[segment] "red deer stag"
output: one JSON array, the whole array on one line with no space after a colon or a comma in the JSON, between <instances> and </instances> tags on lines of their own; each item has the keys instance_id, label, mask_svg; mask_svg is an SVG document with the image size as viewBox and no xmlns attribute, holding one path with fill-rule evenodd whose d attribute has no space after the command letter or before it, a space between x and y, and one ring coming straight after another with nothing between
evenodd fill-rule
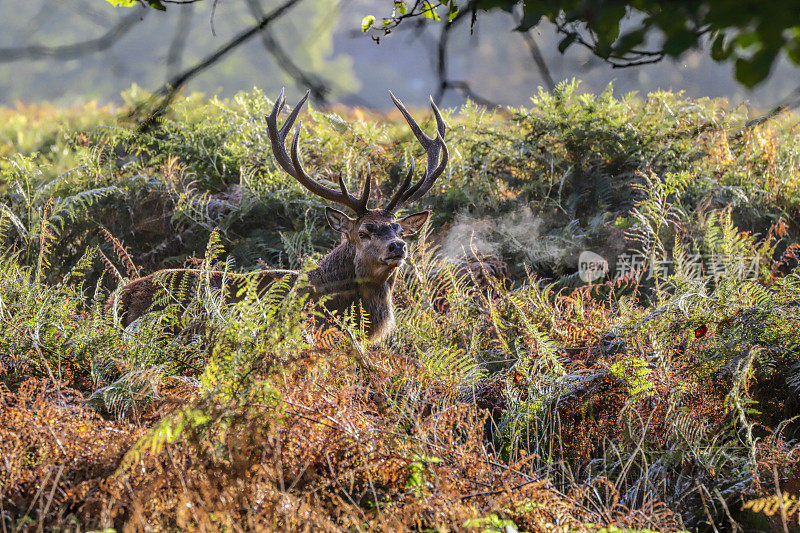
<instances>
[{"instance_id":1,"label":"red deer stag","mask_svg":"<svg viewBox=\"0 0 800 533\"><path fill-rule=\"evenodd\" d=\"M332 228L342 234L342 242L322 259L318 267L308 273L310 296L317 299L325 295L324 305L331 312L340 313L349 309L362 310L367 314L367 338L372 341L380 340L392 330L394 323L392 293L398 269L405 262L407 251L403 236L417 233L429 216L428 210L397 219L396 213L400 208L421 198L433 185L448 164L449 154L444 139L446 125L436 105L430 100L437 125L435 138L427 137L400 101L390 92L390 97L405 118L412 132L425 149L427 156L427 168L421 179L411 186L414 169L413 159L403 182L384 208L368 209L372 184L368 164L363 188L358 198L350 194L341 175L338 180L339 190L331 188L310 177L302 167L298 151L299 135L302 123L298 123L289 155L285 145L286 138L308 96L308 92L296 105L282 127L278 130L277 119L285 104L283 89L266 121L273 153L279 166L308 190L324 199L343 205L355 213L355 219L331 207L325 207L326 218ZM194 269L174 269L159 271L131 282L120 289L108 305L110 310L115 305L124 327L148 312L164 308L163 298L157 299L158 292L169 288L171 293L193 294L191 290L176 291L178 287L192 287L199 279L202 271ZM242 298L241 289L248 276L259 276L258 290L263 290L274 280L288 275L295 281L299 272L287 270L263 270L245 275L219 272L210 273L211 285L222 290L226 302L232 303ZM176 303L186 306L189 301Z\"/></svg>"}]
</instances>

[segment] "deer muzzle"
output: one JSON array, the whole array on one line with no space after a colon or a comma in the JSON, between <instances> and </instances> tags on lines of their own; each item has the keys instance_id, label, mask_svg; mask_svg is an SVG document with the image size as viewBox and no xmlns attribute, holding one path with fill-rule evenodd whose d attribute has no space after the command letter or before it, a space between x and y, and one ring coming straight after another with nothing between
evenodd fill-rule
<instances>
[{"instance_id":1,"label":"deer muzzle","mask_svg":"<svg viewBox=\"0 0 800 533\"><path fill-rule=\"evenodd\" d=\"M387 246L386 255L382 258L382 262L387 265L394 266L399 266L405 259L407 255L405 242L399 240L390 242Z\"/></svg>"}]
</instances>

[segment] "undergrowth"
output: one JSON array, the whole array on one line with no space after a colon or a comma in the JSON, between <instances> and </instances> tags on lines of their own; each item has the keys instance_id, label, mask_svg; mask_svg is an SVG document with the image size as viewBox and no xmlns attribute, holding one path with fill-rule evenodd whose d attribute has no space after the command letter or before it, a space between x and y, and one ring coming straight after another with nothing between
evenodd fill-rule
<instances>
[{"instance_id":1,"label":"undergrowth","mask_svg":"<svg viewBox=\"0 0 800 533\"><path fill-rule=\"evenodd\" d=\"M122 329L103 306L116 286L165 265L245 272L263 265L310 268L333 242L310 195L278 171L268 154L264 116L271 103L257 90L227 102L193 96L178 101L150 134L135 134L122 113L91 107L84 116L45 107L2 111L11 118L0 132L0 239L0 520L4 529L277 530L679 531L783 530L798 519L793 507L800 490L800 304L800 271L797 266L798 166L797 118L745 128L745 109L728 110L720 100L689 101L674 93L624 97L581 95L568 83L553 94L538 93L530 108L490 112L472 105L448 117L451 164L427 201L436 216L414 243L394 293L397 328L381 345L365 344L362 324L341 316L336 326L322 325L301 287L282 279L264 294L251 282L242 301L227 307L202 275L187 308L169 306ZM303 143L305 166L355 175L368 160L379 183L376 203L399 182L407 158L421 156L398 117L312 111ZM588 249L607 259L605 275L586 283L577 258ZM769 497L787 504L764 510ZM35 129L19 118L36 114Z\"/></svg>"}]
</instances>

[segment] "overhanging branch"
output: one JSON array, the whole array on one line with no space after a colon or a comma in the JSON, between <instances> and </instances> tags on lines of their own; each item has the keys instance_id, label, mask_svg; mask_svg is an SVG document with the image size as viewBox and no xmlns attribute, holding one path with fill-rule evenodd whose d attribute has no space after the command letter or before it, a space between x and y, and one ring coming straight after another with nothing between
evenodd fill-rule
<instances>
[{"instance_id":1,"label":"overhanging branch","mask_svg":"<svg viewBox=\"0 0 800 533\"><path fill-rule=\"evenodd\" d=\"M120 19L116 24L103 35L97 38L77 43L51 47L39 45L31 45L13 48L0 48L0 63L5 63L23 60L54 59L61 60L68 60L77 58L87 54L93 53L111 48L120 38L126 34L148 14L149 8L135 8L133 12Z\"/></svg>"},{"instance_id":2,"label":"overhanging branch","mask_svg":"<svg viewBox=\"0 0 800 533\"><path fill-rule=\"evenodd\" d=\"M260 34L262 43L267 52L272 55L279 67L290 75L295 81L298 87L310 90L312 98L316 101L323 104L327 103L327 96L330 92L330 87L317 75L306 72L297 65L276 39L273 34L268 28L264 28ZM261 20L265 15L260 0L247 0L248 7L251 13L257 20Z\"/></svg>"},{"instance_id":3,"label":"overhanging branch","mask_svg":"<svg viewBox=\"0 0 800 533\"><path fill-rule=\"evenodd\" d=\"M183 7L180 11L178 20L176 24L175 33L169 48L166 61L167 71L167 78L173 76L181 69L183 56L185 49L188 36L191 29L191 22L194 9L190 2L186 7Z\"/></svg>"},{"instance_id":4,"label":"overhanging branch","mask_svg":"<svg viewBox=\"0 0 800 533\"><path fill-rule=\"evenodd\" d=\"M500 105L485 98L475 93L468 82L464 80L454 80L449 78L448 51L449 34L456 23L463 19L467 11L461 11L451 22L445 22L442 27L437 46L437 62L436 71L438 83L436 92L434 96L434 101L439 105L445 93L449 90L458 90L468 98L481 105L492 108L500 107Z\"/></svg>"},{"instance_id":5,"label":"overhanging branch","mask_svg":"<svg viewBox=\"0 0 800 533\"><path fill-rule=\"evenodd\" d=\"M238 47L265 29L270 24L284 15L303 0L288 0L267 14L256 24L248 29L243 31L208 56L191 67L172 77L160 88L153 93L156 98L161 97L160 101L156 104L143 122L139 126L139 131L147 131L163 113L179 90L191 79L212 66ZM141 106L133 111L132 116L141 111Z\"/></svg>"},{"instance_id":6,"label":"overhanging branch","mask_svg":"<svg viewBox=\"0 0 800 533\"><path fill-rule=\"evenodd\" d=\"M242 32L192 67L173 77L158 90L155 93L159 95L168 95L180 89L190 79L216 63L236 48L256 35L274 21L282 16L288 11L303 0L288 0L263 17L257 24Z\"/></svg>"}]
</instances>

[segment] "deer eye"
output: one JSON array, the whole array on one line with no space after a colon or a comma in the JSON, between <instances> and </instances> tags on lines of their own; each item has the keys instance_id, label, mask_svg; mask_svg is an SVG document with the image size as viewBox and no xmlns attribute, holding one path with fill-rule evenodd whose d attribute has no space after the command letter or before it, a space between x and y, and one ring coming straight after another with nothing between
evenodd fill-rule
<instances>
[{"instance_id":1,"label":"deer eye","mask_svg":"<svg viewBox=\"0 0 800 533\"><path fill-rule=\"evenodd\" d=\"M363 240L368 240L370 239L370 235L368 233L361 231L359 233L359 237Z\"/></svg>"}]
</instances>

